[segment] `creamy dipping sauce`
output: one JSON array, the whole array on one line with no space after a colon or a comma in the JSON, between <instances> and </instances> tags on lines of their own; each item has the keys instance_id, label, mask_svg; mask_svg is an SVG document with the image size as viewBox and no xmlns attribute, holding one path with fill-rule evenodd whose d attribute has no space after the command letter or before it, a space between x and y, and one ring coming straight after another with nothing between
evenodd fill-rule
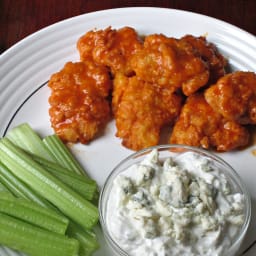
<instances>
[{"instance_id":1,"label":"creamy dipping sauce","mask_svg":"<svg viewBox=\"0 0 256 256\"><path fill-rule=\"evenodd\" d=\"M233 191L226 177L211 160L198 154L190 152L183 153L174 158L168 158L162 163L159 159L157 150L153 150L142 162L133 165L116 177L108 201L106 219L109 231L120 247L130 255L139 256L181 256L194 256L198 255L211 256L224 255L236 237L244 221L244 195Z\"/></svg>"}]
</instances>

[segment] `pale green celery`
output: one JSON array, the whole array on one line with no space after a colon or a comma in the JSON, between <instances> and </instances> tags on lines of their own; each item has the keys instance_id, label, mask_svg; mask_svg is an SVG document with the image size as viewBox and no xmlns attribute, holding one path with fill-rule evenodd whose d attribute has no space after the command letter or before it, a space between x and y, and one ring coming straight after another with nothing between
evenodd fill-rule
<instances>
[{"instance_id":1,"label":"pale green celery","mask_svg":"<svg viewBox=\"0 0 256 256\"><path fill-rule=\"evenodd\" d=\"M67 230L67 234L76 239L80 242L79 255L82 256L89 256L98 249L99 249L100 246L96 236L94 232L90 230L86 230L81 227L75 223L73 222L71 222Z\"/></svg>"},{"instance_id":2,"label":"pale green celery","mask_svg":"<svg viewBox=\"0 0 256 256\"><path fill-rule=\"evenodd\" d=\"M67 229L68 223L69 225L69 220L65 217L63 215L57 214L54 210L43 207L33 202L21 198L17 198L9 194L5 193L0 193L0 212L8 215L22 220L33 225L40 227L44 229L64 235Z\"/></svg>"},{"instance_id":3,"label":"pale green celery","mask_svg":"<svg viewBox=\"0 0 256 256\"><path fill-rule=\"evenodd\" d=\"M42 196L62 211L67 216L85 228L91 229L95 225L97 224L99 216L97 207L85 199L58 179L49 173L29 156L29 155L15 146L8 138L2 138L0 141L0 158L3 164L20 179Z\"/></svg>"},{"instance_id":4,"label":"pale green celery","mask_svg":"<svg viewBox=\"0 0 256 256\"><path fill-rule=\"evenodd\" d=\"M90 201L98 197L98 189L96 181L71 171L63 167L56 163L54 163L38 156L34 155L29 155L38 163L45 167L48 171L67 185Z\"/></svg>"},{"instance_id":5,"label":"pale green celery","mask_svg":"<svg viewBox=\"0 0 256 256\"><path fill-rule=\"evenodd\" d=\"M13 182L14 186L6 186L15 196L23 198L29 200L38 204L54 210L60 214L60 212L55 207L42 197L40 196L34 191L20 180L10 172L3 164L1 169L0 167L0 180L2 176L3 178L3 173L9 177L12 182ZM80 226L70 220L67 231L67 235L74 238L78 240L80 245L79 248L79 256L86 256L91 255L91 253L99 248L99 244L97 240L96 236L93 231L89 231L80 227ZM1 170L4 171L5 172L1 172ZM1 162L0 165L1 168Z\"/></svg>"},{"instance_id":6,"label":"pale green celery","mask_svg":"<svg viewBox=\"0 0 256 256\"><path fill-rule=\"evenodd\" d=\"M36 192L34 191L26 184L17 177L0 161L0 180L8 189L11 193L17 197L25 198L34 202L42 206L50 208L55 208L54 206Z\"/></svg>"},{"instance_id":7,"label":"pale green celery","mask_svg":"<svg viewBox=\"0 0 256 256\"><path fill-rule=\"evenodd\" d=\"M46 147L42 141L42 140L38 134L34 131L28 123L23 123L13 128L9 131L7 133L6 137L10 140L16 145L31 153L38 155L46 159L51 161L55 161L56 159Z\"/></svg>"},{"instance_id":8,"label":"pale green celery","mask_svg":"<svg viewBox=\"0 0 256 256\"><path fill-rule=\"evenodd\" d=\"M48 149L52 143L55 148L48 151L54 152L57 157L61 157L59 161L55 156L54 158L54 162L58 162L65 166L71 167L72 171L87 176L85 172L81 166L63 142L59 138L57 135L52 135L47 137L47 139L43 142ZM68 235L72 236L79 240L80 246L79 255L84 256L91 255L91 253L99 248L99 244L93 231L86 230L70 220L70 224L67 231ZM59 212L53 205L34 191L14 175L4 166L4 170L10 172L7 175L9 184L8 189L15 195L35 202L40 205L43 205L48 208L52 208ZM29 140L25 143L23 142L18 145L23 148L32 143L33 148L37 147L36 152L44 151L44 147L42 145L37 139L31 141L26 130L21 131L17 131L22 133L23 140ZM34 154L35 154L35 150L30 150ZM97 198L98 194L98 190L95 196ZM42 156L41 153L37 155ZM29 151L26 147L25 150ZM60 150L61 154L57 151Z\"/></svg>"},{"instance_id":9,"label":"pale green celery","mask_svg":"<svg viewBox=\"0 0 256 256\"><path fill-rule=\"evenodd\" d=\"M56 134L48 136L42 139L31 127L28 123L23 123L13 128L7 133L6 137L11 140L14 144L31 153L39 156L51 161L58 163L62 166L81 175L88 176L83 168L80 164L75 158L68 148L60 139Z\"/></svg>"},{"instance_id":10,"label":"pale green celery","mask_svg":"<svg viewBox=\"0 0 256 256\"><path fill-rule=\"evenodd\" d=\"M7 215L0 213L0 244L4 245L16 250L21 251L30 255L37 256L76 256L78 255L79 245L78 241L72 238L46 230L39 228L28 223Z\"/></svg>"},{"instance_id":11,"label":"pale green celery","mask_svg":"<svg viewBox=\"0 0 256 256\"><path fill-rule=\"evenodd\" d=\"M0 192L9 192L9 191L4 182L1 181L1 176L0 179Z\"/></svg>"},{"instance_id":12,"label":"pale green celery","mask_svg":"<svg viewBox=\"0 0 256 256\"><path fill-rule=\"evenodd\" d=\"M54 135L50 135L43 138L43 142L47 148L55 157L55 158L59 164L68 169L82 175L88 176L83 168L75 158L68 148L67 147L55 133Z\"/></svg>"}]
</instances>

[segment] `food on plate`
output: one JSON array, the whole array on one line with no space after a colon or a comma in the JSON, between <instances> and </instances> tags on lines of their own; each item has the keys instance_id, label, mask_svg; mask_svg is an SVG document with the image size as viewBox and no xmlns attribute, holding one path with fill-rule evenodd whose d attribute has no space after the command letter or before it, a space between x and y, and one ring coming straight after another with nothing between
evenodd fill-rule
<instances>
[{"instance_id":1,"label":"food on plate","mask_svg":"<svg viewBox=\"0 0 256 256\"><path fill-rule=\"evenodd\" d=\"M112 102L113 106L117 130L116 136L122 138L122 144L127 147L136 150L158 144L160 135L161 128L166 124L172 124L177 117L181 107L182 101L182 96L179 95L166 88L162 88L154 84L146 82L136 77L138 76L127 77L121 74L115 76L113 92L113 98Z\"/></svg>"},{"instance_id":2,"label":"food on plate","mask_svg":"<svg viewBox=\"0 0 256 256\"><path fill-rule=\"evenodd\" d=\"M62 70L52 75L48 84L51 89L51 94L49 98L50 107L49 112L51 124L55 132L63 141L70 142L78 142L87 143L93 139L97 135L110 119L111 115L110 103L109 103L108 98L112 85L107 68L88 60L88 61L74 63L70 62L66 63Z\"/></svg>"},{"instance_id":3,"label":"food on plate","mask_svg":"<svg viewBox=\"0 0 256 256\"><path fill-rule=\"evenodd\" d=\"M112 247L122 255L126 253L132 256L151 255L193 256L234 255L239 248L239 241L249 223L250 210L249 195L238 186L239 182L227 165L214 157L192 149L175 147L168 147L139 152L119 165L111 175L103 188L100 205L101 220L107 239L111 238L122 250Z\"/></svg>"},{"instance_id":4,"label":"food on plate","mask_svg":"<svg viewBox=\"0 0 256 256\"><path fill-rule=\"evenodd\" d=\"M79 246L78 241L67 236L48 231L39 227L30 224L25 221L18 218L13 217L7 214L0 213L0 244L11 248L25 253L31 256L44 256L47 251L47 255L52 256L56 255L71 256L78 256ZM6 255L6 253L3 254Z\"/></svg>"},{"instance_id":5,"label":"food on plate","mask_svg":"<svg viewBox=\"0 0 256 256\"><path fill-rule=\"evenodd\" d=\"M219 79L216 84L211 86L210 88L205 91L205 96L206 100L211 106L214 110L218 112L227 119L233 121L243 124L256 124L256 74L252 72L238 71L226 75Z\"/></svg>"},{"instance_id":6,"label":"food on plate","mask_svg":"<svg viewBox=\"0 0 256 256\"><path fill-rule=\"evenodd\" d=\"M54 130L63 141L87 143L94 139L106 125L113 116L116 126L116 136L121 139L124 146L133 150L138 150L158 144L164 127L169 126L169 132L171 137L168 142L199 146L205 148L214 148L220 151L227 151L241 148L249 144L249 133L246 125L256 125L256 73L238 71L227 75L228 61L218 50L216 46L207 40L206 36L195 36L188 34L178 38L156 33L144 35L140 35L134 28L125 26L118 29L108 28L88 31L77 40L77 47L80 57L80 62L74 63L67 63L63 69L52 76L49 83L52 93L49 99L51 123Z\"/></svg>"},{"instance_id":7,"label":"food on plate","mask_svg":"<svg viewBox=\"0 0 256 256\"><path fill-rule=\"evenodd\" d=\"M57 234L65 235L69 223L69 219L57 213L53 209L49 209L30 201L20 198L15 197L7 188L7 192L4 193L0 192L0 214L6 214L11 216L22 220L34 226L38 226L39 227Z\"/></svg>"},{"instance_id":8,"label":"food on plate","mask_svg":"<svg viewBox=\"0 0 256 256\"><path fill-rule=\"evenodd\" d=\"M111 73L114 74L119 71L129 74L131 71L128 65L127 61L132 54L136 53L136 51L142 47L142 40L134 29L130 27L123 27L119 29L113 29L109 27L103 30L93 30L88 32L80 38L77 43L77 47L79 52L81 61L90 59L94 60L97 64L102 64L110 68Z\"/></svg>"},{"instance_id":9,"label":"food on plate","mask_svg":"<svg viewBox=\"0 0 256 256\"><path fill-rule=\"evenodd\" d=\"M215 148L219 151L227 151L247 145L249 140L249 133L247 128L233 121L227 119L213 109L206 101L203 93L197 93L188 97L182 109L178 119L174 126L170 139L170 143L191 145L192 146L199 146L207 149L210 148Z\"/></svg>"},{"instance_id":10,"label":"food on plate","mask_svg":"<svg viewBox=\"0 0 256 256\"><path fill-rule=\"evenodd\" d=\"M171 38L160 34L153 34L145 37L143 48L133 55L130 60L130 65L136 74L138 76L145 81L155 84L159 86L168 88L175 92L178 88L182 88L183 93L188 96L207 84L209 77L209 70L207 65L198 53L194 49L191 45L184 40L183 41L175 38Z\"/></svg>"},{"instance_id":11,"label":"food on plate","mask_svg":"<svg viewBox=\"0 0 256 256\"><path fill-rule=\"evenodd\" d=\"M192 46L193 48L207 64L210 72L209 83L214 83L221 77L226 74L227 61L222 54L220 54L216 47L213 43L208 42L204 36L197 37L190 35L186 35L181 38L181 41L184 41Z\"/></svg>"},{"instance_id":12,"label":"food on plate","mask_svg":"<svg viewBox=\"0 0 256 256\"><path fill-rule=\"evenodd\" d=\"M5 186L5 192L0 191L0 216L0 244L21 251L30 255L42 256L46 255L66 255L64 256L90 255L100 247L96 235L92 229L98 222L99 215L97 206L98 190L96 182L87 175L82 167L62 141L54 134L41 138L29 124L25 123L17 126L8 131L5 137L0 139L0 187Z\"/></svg>"}]
</instances>

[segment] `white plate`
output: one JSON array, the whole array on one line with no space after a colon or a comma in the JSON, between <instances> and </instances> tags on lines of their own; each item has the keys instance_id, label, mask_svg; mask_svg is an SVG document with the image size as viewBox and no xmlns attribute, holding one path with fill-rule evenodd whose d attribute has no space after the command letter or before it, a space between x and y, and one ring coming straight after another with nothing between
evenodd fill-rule
<instances>
[{"instance_id":1,"label":"white plate","mask_svg":"<svg viewBox=\"0 0 256 256\"><path fill-rule=\"evenodd\" d=\"M215 43L219 49L228 59L233 69L256 71L256 37L234 26L216 19L193 13L178 10L157 8L122 8L95 12L71 18L48 27L26 38L2 54L0 58L0 136L3 136L8 129L23 122L27 122L43 136L48 135L53 132L50 126L48 111L48 102L49 90L46 85L51 74L60 70L67 61L79 61L76 43L79 37L89 30L96 28L105 28L111 25L114 29L126 26L133 26L140 34L163 33L169 36L180 37L186 34L192 34L197 36L206 34L208 40ZM75 145L72 150L91 176L97 180L101 187L105 179L114 166L123 158L132 152L122 147L119 139L115 138L115 124L111 122L103 135L88 145ZM252 223L243 247L244 250L255 241L256 233L255 225L256 221L256 157L251 153L255 146L251 146L244 151L220 154L221 156L237 170L246 184L251 194L253 207ZM103 239L100 234L102 247L95 255L105 256L110 255ZM246 255L255 255L256 245ZM1 250L0 255L5 254Z\"/></svg>"}]
</instances>

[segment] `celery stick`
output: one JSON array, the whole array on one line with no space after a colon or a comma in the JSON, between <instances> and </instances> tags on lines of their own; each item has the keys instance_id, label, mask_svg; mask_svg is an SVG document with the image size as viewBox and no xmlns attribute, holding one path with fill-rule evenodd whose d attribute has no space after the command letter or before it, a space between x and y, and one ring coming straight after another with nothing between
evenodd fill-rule
<instances>
[{"instance_id":1,"label":"celery stick","mask_svg":"<svg viewBox=\"0 0 256 256\"><path fill-rule=\"evenodd\" d=\"M75 158L68 148L67 147L61 140L58 136L54 134L55 135L50 135L43 138L43 142L47 148L55 157L58 163L64 167L65 167L70 170L83 175L88 176L83 168Z\"/></svg>"},{"instance_id":2,"label":"celery stick","mask_svg":"<svg viewBox=\"0 0 256 256\"><path fill-rule=\"evenodd\" d=\"M50 208L54 208L52 204L50 204L47 200L42 197L36 192L32 190L28 186L28 185L23 182L12 173L6 166L2 164L0 159L0 180L8 189L11 193L17 197L22 197L37 203L38 204L42 206Z\"/></svg>"},{"instance_id":3,"label":"celery stick","mask_svg":"<svg viewBox=\"0 0 256 256\"><path fill-rule=\"evenodd\" d=\"M78 177L84 180L92 180L92 179L88 177L82 176L79 174L74 172L67 168L62 166L61 164L51 161L45 159L40 156L33 154L29 154L33 160L46 167L49 167L53 169L56 169L56 171L65 172L63 173L70 174L72 176Z\"/></svg>"},{"instance_id":4,"label":"celery stick","mask_svg":"<svg viewBox=\"0 0 256 256\"><path fill-rule=\"evenodd\" d=\"M27 184L34 190L57 207L67 216L85 228L91 229L98 221L98 208L88 201L55 177L49 173L23 151L15 146L8 138L2 138L0 141L0 158L3 164L20 179Z\"/></svg>"},{"instance_id":5,"label":"celery stick","mask_svg":"<svg viewBox=\"0 0 256 256\"><path fill-rule=\"evenodd\" d=\"M37 154L46 159L49 160L55 161L55 158L48 149L47 149L39 135L32 129L28 123L23 123L13 128L7 133L6 137L10 140L15 144L27 151L31 153Z\"/></svg>"},{"instance_id":6,"label":"celery stick","mask_svg":"<svg viewBox=\"0 0 256 256\"><path fill-rule=\"evenodd\" d=\"M15 197L5 193L0 193L0 212L16 218L18 218L29 223L40 227L47 230L61 234L65 234L69 221L67 218L57 213L53 210L45 208L34 203L30 201L20 198L15 198Z\"/></svg>"},{"instance_id":7,"label":"celery stick","mask_svg":"<svg viewBox=\"0 0 256 256\"><path fill-rule=\"evenodd\" d=\"M95 250L99 247L99 245L95 237L95 233L94 235L92 235L92 231L90 231L90 235L88 237L88 232L77 225L73 222L71 221L69 222L74 224L73 225L72 232L68 229L67 233L73 233L68 235L75 236L79 241L81 245L81 255L84 255L85 250L86 251L88 252L86 255L90 255L89 252ZM17 196L21 196L37 203L41 205L45 205L46 207L51 208L53 207L49 202L42 197L37 194L34 191L28 192L30 188L28 187L11 173L9 174L13 175L12 179L16 178L14 184L18 185L17 191L13 191L13 186L11 191ZM55 142L54 137L56 137L56 141L61 145L60 149L64 150L64 156L68 158L67 156L71 154L69 150L55 134L55 136L53 135L52 137ZM70 163L74 162L72 166L77 166L78 170L80 169L80 171L77 171L78 173L85 174L84 170L82 168L72 154L71 157L71 161L69 158L68 163ZM26 140L30 140L29 136L25 137L23 137L25 141ZM22 185L24 185L29 189L25 189L26 193L22 192L24 191L24 186ZM95 196L96 198L98 194L98 190ZM58 154L55 149L54 148L54 152ZM41 144L36 145L40 147L41 147ZM63 163L63 159L59 162ZM34 198L31 195L35 194ZM32 153L35 154L34 150ZM55 158L55 162L57 162L56 160ZM69 166L71 165L66 165Z\"/></svg>"},{"instance_id":8,"label":"celery stick","mask_svg":"<svg viewBox=\"0 0 256 256\"><path fill-rule=\"evenodd\" d=\"M73 222L72 221L68 227L67 234L74 238L78 240L80 244L79 255L84 256L88 256L90 255L100 247L99 243L94 232L90 230L86 230L80 227L80 226Z\"/></svg>"},{"instance_id":9,"label":"celery stick","mask_svg":"<svg viewBox=\"0 0 256 256\"><path fill-rule=\"evenodd\" d=\"M49 172L60 180L67 185L86 199L90 201L92 201L95 197L97 194L97 187L96 182L88 180L88 181L80 179L64 172L59 172L54 169L50 167L45 167Z\"/></svg>"},{"instance_id":10,"label":"celery stick","mask_svg":"<svg viewBox=\"0 0 256 256\"><path fill-rule=\"evenodd\" d=\"M31 153L42 157L48 160L59 163L62 166L73 171L83 175L88 176L82 167L72 154L65 144L63 143L57 135L51 135L46 137L42 140L38 134L34 131L28 123L23 123L13 128L7 133L6 137L12 141L12 142L20 147L25 150Z\"/></svg>"},{"instance_id":11,"label":"celery stick","mask_svg":"<svg viewBox=\"0 0 256 256\"><path fill-rule=\"evenodd\" d=\"M35 155L29 155L37 162L47 169L49 172L69 186L74 190L83 196L88 200L92 200L96 197L98 196L98 189L96 181L84 176L82 176L63 167L58 164L49 161L45 159Z\"/></svg>"},{"instance_id":12,"label":"celery stick","mask_svg":"<svg viewBox=\"0 0 256 256\"><path fill-rule=\"evenodd\" d=\"M10 248L18 250L33 256L72 256L77 256L78 254L79 245L77 240L55 233L39 228L20 220L12 217L5 214L0 213L0 244L10 247Z\"/></svg>"},{"instance_id":13,"label":"celery stick","mask_svg":"<svg viewBox=\"0 0 256 256\"><path fill-rule=\"evenodd\" d=\"M0 162L0 182L5 185L12 194L18 197L24 197L25 195L24 191L20 189L16 186L16 182L19 186L21 185L17 183L17 178L11 173L10 172L10 176L8 172L7 176L6 177L5 171L9 172L6 167Z\"/></svg>"},{"instance_id":14,"label":"celery stick","mask_svg":"<svg viewBox=\"0 0 256 256\"><path fill-rule=\"evenodd\" d=\"M1 181L1 176L0 179L0 192L4 192L9 191L4 182Z\"/></svg>"},{"instance_id":15,"label":"celery stick","mask_svg":"<svg viewBox=\"0 0 256 256\"><path fill-rule=\"evenodd\" d=\"M79 254L80 256L84 256L91 255L91 253L99 248L99 245L95 234L91 231L87 231L72 221L70 219L70 222L68 226L67 233L69 236L74 238L78 240L80 245ZM60 214L60 212L55 208L47 201L45 199L38 195L28 187L25 187L26 189L26 193L23 193L24 189L25 184L23 183L18 179L6 168L4 170L8 172L9 172L11 179L14 179L14 182L15 186L8 187L8 188L14 195L19 196L22 198L29 200L38 204L54 210L58 213ZM2 175L0 175L1 179Z\"/></svg>"}]
</instances>

